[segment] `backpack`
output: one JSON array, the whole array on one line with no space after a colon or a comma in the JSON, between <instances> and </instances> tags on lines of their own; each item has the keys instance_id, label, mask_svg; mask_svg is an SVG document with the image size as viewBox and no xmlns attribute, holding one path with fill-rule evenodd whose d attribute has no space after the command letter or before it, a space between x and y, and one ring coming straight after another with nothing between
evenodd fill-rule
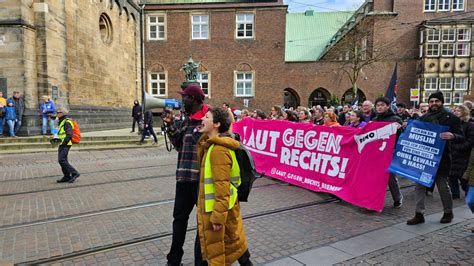
<instances>
[{"instance_id":1,"label":"backpack","mask_svg":"<svg viewBox=\"0 0 474 266\"><path fill-rule=\"evenodd\" d=\"M257 178L261 178L263 175L258 173L255 168L254 161L250 153L245 146L241 145L235 152L236 158L239 165L240 170L241 184L237 188L238 194L238 198L239 202L248 202L248 197L252 188L253 183ZM236 133L231 134L235 140L240 141L240 135Z\"/></svg>"},{"instance_id":2,"label":"backpack","mask_svg":"<svg viewBox=\"0 0 474 266\"><path fill-rule=\"evenodd\" d=\"M81 132L77 122L74 120L70 120L73 124L73 129L72 136L71 140L73 144L79 144L81 140Z\"/></svg>"}]
</instances>

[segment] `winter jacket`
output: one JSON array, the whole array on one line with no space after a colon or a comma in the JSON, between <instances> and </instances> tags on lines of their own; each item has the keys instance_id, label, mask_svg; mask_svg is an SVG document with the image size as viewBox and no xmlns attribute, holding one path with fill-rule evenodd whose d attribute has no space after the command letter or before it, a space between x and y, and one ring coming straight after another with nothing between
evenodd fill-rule
<instances>
[{"instance_id":1,"label":"winter jacket","mask_svg":"<svg viewBox=\"0 0 474 266\"><path fill-rule=\"evenodd\" d=\"M395 122L401 125L403 124L403 122L400 117L395 114L390 108L388 111L384 113L380 113L375 116L372 121L377 122ZM402 132L402 128L401 127L397 130L397 134L396 136L398 142L398 137L400 136Z\"/></svg>"},{"instance_id":2,"label":"winter jacket","mask_svg":"<svg viewBox=\"0 0 474 266\"><path fill-rule=\"evenodd\" d=\"M153 125L153 113L150 111L146 111L148 112L145 112L144 120L144 124L151 126Z\"/></svg>"},{"instance_id":3,"label":"winter jacket","mask_svg":"<svg viewBox=\"0 0 474 266\"><path fill-rule=\"evenodd\" d=\"M41 113L43 117L47 117L50 115L54 115L56 112L56 108L54 102L50 100L51 101L46 102L42 102L40 106L40 113Z\"/></svg>"},{"instance_id":4,"label":"winter jacket","mask_svg":"<svg viewBox=\"0 0 474 266\"><path fill-rule=\"evenodd\" d=\"M16 120L17 118L17 116L16 111L14 106L8 106L8 104L12 102L9 98L7 101L7 106L4 107L4 112L5 114L4 119L7 120Z\"/></svg>"},{"instance_id":5,"label":"winter jacket","mask_svg":"<svg viewBox=\"0 0 474 266\"><path fill-rule=\"evenodd\" d=\"M461 124L462 129L465 139L463 142L455 142L451 144L452 153L452 164L450 174L452 176L462 176L466 170L468 166L472 148L474 147L474 123L470 122L466 122L462 121Z\"/></svg>"},{"instance_id":6,"label":"winter jacket","mask_svg":"<svg viewBox=\"0 0 474 266\"><path fill-rule=\"evenodd\" d=\"M140 105L138 104L137 104L133 106L132 111L132 117L136 119L140 119L141 115L141 109L142 109Z\"/></svg>"},{"instance_id":7,"label":"winter jacket","mask_svg":"<svg viewBox=\"0 0 474 266\"><path fill-rule=\"evenodd\" d=\"M25 112L25 107L24 100L21 98L15 99L17 98L12 97L8 99L11 100L12 100L14 104L15 109L17 116L17 118L21 120L23 116L24 110Z\"/></svg>"},{"instance_id":8,"label":"winter jacket","mask_svg":"<svg viewBox=\"0 0 474 266\"><path fill-rule=\"evenodd\" d=\"M207 261L209 265L230 265L241 257L247 249L247 243L243 225L239 201L229 210L230 186L230 173L232 165L232 159L228 149L236 150L240 145L240 143L228 136L218 136L209 139L206 134L199 140L198 149L198 159L200 163L200 177L198 201L197 215L198 225L198 233L203 259ZM215 202L213 211L206 213L205 209L204 182L205 164L208 148L214 143L214 147L210 156L211 169L215 187ZM212 224L223 225L219 231L212 231Z\"/></svg>"}]
</instances>

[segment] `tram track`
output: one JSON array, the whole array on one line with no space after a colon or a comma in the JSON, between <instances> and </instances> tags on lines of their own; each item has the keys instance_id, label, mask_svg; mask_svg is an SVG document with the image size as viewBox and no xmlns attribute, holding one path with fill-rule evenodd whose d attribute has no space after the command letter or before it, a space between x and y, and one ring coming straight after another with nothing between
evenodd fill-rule
<instances>
[{"instance_id":1,"label":"tram track","mask_svg":"<svg viewBox=\"0 0 474 266\"><path fill-rule=\"evenodd\" d=\"M172 232L164 232L162 233L158 233L142 237L134 238L129 240L97 247L90 248L79 251L66 254L43 259L34 260L25 262L17 263L14 265L29 265L46 264L59 263L63 261L91 255L96 253L100 253L110 251L117 249L141 244L166 238L172 236ZM273 215L290 211L297 210L319 205L327 204L341 201L336 198L329 198L327 199L317 200L309 202L297 204L292 206L285 207L262 211L252 214L245 215L242 220L249 220ZM260 188L275 185L285 185L280 183L276 183L255 187L256 188ZM403 190L416 186L413 184L401 187ZM187 232L196 231L197 227L195 226L187 229ZM140 208L150 207L145 204ZM168 199L169 203L174 202L174 200ZM117 210L113 212L126 210L122 207L123 210ZM160 203L151 203L155 205ZM161 204L165 204L163 200ZM68 219L76 219L72 217ZM8 229L0 229L0 231ZM111 211L107 212L111 214ZM133 208L128 208L128 210Z\"/></svg>"}]
</instances>

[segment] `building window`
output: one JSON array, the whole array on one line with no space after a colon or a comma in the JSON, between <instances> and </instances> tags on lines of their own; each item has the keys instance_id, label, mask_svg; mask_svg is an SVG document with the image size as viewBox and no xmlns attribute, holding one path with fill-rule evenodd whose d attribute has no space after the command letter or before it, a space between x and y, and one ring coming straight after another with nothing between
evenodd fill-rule
<instances>
[{"instance_id":1,"label":"building window","mask_svg":"<svg viewBox=\"0 0 474 266\"><path fill-rule=\"evenodd\" d=\"M439 81L439 89L442 90L446 90L451 91L452 89L452 83L453 79L451 78L440 78Z\"/></svg>"},{"instance_id":2,"label":"building window","mask_svg":"<svg viewBox=\"0 0 474 266\"><path fill-rule=\"evenodd\" d=\"M426 78L425 81L424 86L424 90L431 91L435 91L437 90L437 86L438 80L437 78Z\"/></svg>"},{"instance_id":3,"label":"building window","mask_svg":"<svg viewBox=\"0 0 474 266\"><path fill-rule=\"evenodd\" d=\"M423 45L420 45L419 48L419 57L422 58L423 56Z\"/></svg>"},{"instance_id":4,"label":"building window","mask_svg":"<svg viewBox=\"0 0 474 266\"><path fill-rule=\"evenodd\" d=\"M468 78L455 78L454 81L454 90L467 91L468 83Z\"/></svg>"},{"instance_id":5,"label":"building window","mask_svg":"<svg viewBox=\"0 0 474 266\"><path fill-rule=\"evenodd\" d=\"M439 42L440 40L440 31L436 29L428 29L427 32L427 42Z\"/></svg>"},{"instance_id":6,"label":"building window","mask_svg":"<svg viewBox=\"0 0 474 266\"><path fill-rule=\"evenodd\" d=\"M208 39L209 37L209 16L207 15L193 15L192 18L192 39Z\"/></svg>"},{"instance_id":7,"label":"building window","mask_svg":"<svg viewBox=\"0 0 474 266\"><path fill-rule=\"evenodd\" d=\"M443 29L442 34L442 40L445 42L453 42L455 41L456 29L452 28L448 28L450 29Z\"/></svg>"},{"instance_id":8,"label":"building window","mask_svg":"<svg viewBox=\"0 0 474 266\"><path fill-rule=\"evenodd\" d=\"M450 91L448 92L443 92L444 98L444 105L451 105L452 103L452 94L454 94Z\"/></svg>"},{"instance_id":9,"label":"building window","mask_svg":"<svg viewBox=\"0 0 474 266\"><path fill-rule=\"evenodd\" d=\"M425 12L436 11L436 0L424 0L424 10Z\"/></svg>"},{"instance_id":10,"label":"building window","mask_svg":"<svg viewBox=\"0 0 474 266\"><path fill-rule=\"evenodd\" d=\"M156 96L166 96L167 94L167 88L166 83L167 85L166 77L166 73L162 72L160 73L150 73L149 80L150 78L150 86L149 91L151 95Z\"/></svg>"},{"instance_id":11,"label":"building window","mask_svg":"<svg viewBox=\"0 0 474 266\"><path fill-rule=\"evenodd\" d=\"M439 56L439 44L427 44L426 51L426 56L429 57L435 57Z\"/></svg>"},{"instance_id":12,"label":"building window","mask_svg":"<svg viewBox=\"0 0 474 266\"><path fill-rule=\"evenodd\" d=\"M165 40L166 36L165 31L166 24L165 20L165 16L149 16L148 19L148 36L149 40Z\"/></svg>"},{"instance_id":13,"label":"building window","mask_svg":"<svg viewBox=\"0 0 474 266\"><path fill-rule=\"evenodd\" d=\"M450 9L450 0L438 0L438 11L449 11Z\"/></svg>"},{"instance_id":14,"label":"building window","mask_svg":"<svg viewBox=\"0 0 474 266\"><path fill-rule=\"evenodd\" d=\"M441 55L445 57L449 57L454 56L455 53L454 48L454 44L452 43L443 43L442 46L441 51Z\"/></svg>"},{"instance_id":15,"label":"building window","mask_svg":"<svg viewBox=\"0 0 474 266\"><path fill-rule=\"evenodd\" d=\"M200 85L206 97L210 98L210 74L207 72L199 72L197 75L197 81Z\"/></svg>"},{"instance_id":16,"label":"building window","mask_svg":"<svg viewBox=\"0 0 474 266\"><path fill-rule=\"evenodd\" d=\"M455 90L452 103L458 105L463 103L463 97L468 93L464 92L456 91Z\"/></svg>"},{"instance_id":17,"label":"building window","mask_svg":"<svg viewBox=\"0 0 474 266\"><path fill-rule=\"evenodd\" d=\"M457 40L460 41L464 41L469 42L471 38L470 37L471 30L467 28L463 28L465 29L458 29Z\"/></svg>"},{"instance_id":18,"label":"building window","mask_svg":"<svg viewBox=\"0 0 474 266\"><path fill-rule=\"evenodd\" d=\"M249 72L236 72L235 75L235 96L238 97L249 97L253 96L253 73Z\"/></svg>"},{"instance_id":19,"label":"building window","mask_svg":"<svg viewBox=\"0 0 474 266\"><path fill-rule=\"evenodd\" d=\"M242 13L236 15L236 34L237 38L253 38L254 36L254 14Z\"/></svg>"},{"instance_id":20,"label":"building window","mask_svg":"<svg viewBox=\"0 0 474 266\"><path fill-rule=\"evenodd\" d=\"M452 0L452 10L455 11L463 11L464 9L464 0Z\"/></svg>"},{"instance_id":21,"label":"building window","mask_svg":"<svg viewBox=\"0 0 474 266\"><path fill-rule=\"evenodd\" d=\"M469 56L470 54L470 43L458 43L457 46L457 56Z\"/></svg>"}]
</instances>

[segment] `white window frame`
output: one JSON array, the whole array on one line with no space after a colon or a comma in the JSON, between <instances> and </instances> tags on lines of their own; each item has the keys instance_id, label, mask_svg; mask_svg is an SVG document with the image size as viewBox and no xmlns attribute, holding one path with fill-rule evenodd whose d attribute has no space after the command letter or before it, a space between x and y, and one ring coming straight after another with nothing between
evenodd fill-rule
<instances>
[{"instance_id":1,"label":"white window frame","mask_svg":"<svg viewBox=\"0 0 474 266\"><path fill-rule=\"evenodd\" d=\"M458 42L456 46L456 55L459 56L470 56L470 43L466 42ZM462 48L462 49L460 48L461 46Z\"/></svg>"},{"instance_id":2,"label":"white window frame","mask_svg":"<svg viewBox=\"0 0 474 266\"><path fill-rule=\"evenodd\" d=\"M437 5L436 0L424 0L424 12L435 12L437 7Z\"/></svg>"},{"instance_id":3,"label":"white window frame","mask_svg":"<svg viewBox=\"0 0 474 266\"><path fill-rule=\"evenodd\" d=\"M438 78L425 78L424 83L424 90L427 91L436 91L438 88Z\"/></svg>"},{"instance_id":4,"label":"white window frame","mask_svg":"<svg viewBox=\"0 0 474 266\"><path fill-rule=\"evenodd\" d=\"M441 41L440 40L441 31L438 29L427 29L427 37L426 35L427 40L425 41L432 43L437 42Z\"/></svg>"},{"instance_id":5,"label":"white window frame","mask_svg":"<svg viewBox=\"0 0 474 266\"><path fill-rule=\"evenodd\" d=\"M457 105L459 105L463 103L464 94L465 96L467 93L467 91L454 91L453 94L452 100L452 104Z\"/></svg>"},{"instance_id":6,"label":"white window frame","mask_svg":"<svg viewBox=\"0 0 474 266\"><path fill-rule=\"evenodd\" d=\"M210 87L211 81L211 76L210 72L198 72L196 82L198 82L203 90L204 93L206 97L211 98L211 85ZM203 86L204 83L207 83L207 94ZM204 74L208 75L207 76L207 79L203 79L202 76Z\"/></svg>"},{"instance_id":7,"label":"white window frame","mask_svg":"<svg viewBox=\"0 0 474 266\"><path fill-rule=\"evenodd\" d=\"M255 93L255 73L252 71L235 71L234 74L234 93L235 97L253 97ZM241 94L238 93L238 83L243 83L243 93ZM246 84L251 81L250 93L246 93ZM244 79L238 80L238 75L242 75L240 74L244 75ZM247 75L249 74L251 75L251 79L247 79L246 75Z\"/></svg>"},{"instance_id":8,"label":"white window frame","mask_svg":"<svg viewBox=\"0 0 474 266\"><path fill-rule=\"evenodd\" d=\"M255 37L255 14L253 13L236 13L235 22L236 22L235 35L237 39L254 39ZM251 36L247 36L247 25L251 25L252 27L252 32ZM243 30L244 36L239 36L239 25L244 25L244 29ZM239 16L242 16L240 15L244 15L244 19L243 20L239 20ZM247 16L251 16L251 22L250 19L249 21Z\"/></svg>"},{"instance_id":9,"label":"white window frame","mask_svg":"<svg viewBox=\"0 0 474 266\"><path fill-rule=\"evenodd\" d=\"M451 1L449 0L438 0L437 10L442 12L449 11L450 11L451 7Z\"/></svg>"},{"instance_id":10,"label":"white window frame","mask_svg":"<svg viewBox=\"0 0 474 266\"><path fill-rule=\"evenodd\" d=\"M451 91L443 91L444 99L444 105L451 105L452 103L453 92Z\"/></svg>"},{"instance_id":11,"label":"white window frame","mask_svg":"<svg viewBox=\"0 0 474 266\"><path fill-rule=\"evenodd\" d=\"M424 42L424 31L420 31L420 44L423 44Z\"/></svg>"},{"instance_id":12,"label":"white window frame","mask_svg":"<svg viewBox=\"0 0 474 266\"><path fill-rule=\"evenodd\" d=\"M194 40L206 40L210 38L210 30L209 32L210 26L209 28L210 16L207 14L192 14L191 17L191 39ZM194 30L195 26L199 28L199 30L196 35ZM203 36L205 32L203 29L207 29L207 36ZM204 16L205 18L206 16L207 20L208 21L203 21ZM195 17L199 19L199 21L195 21Z\"/></svg>"},{"instance_id":13,"label":"white window frame","mask_svg":"<svg viewBox=\"0 0 474 266\"><path fill-rule=\"evenodd\" d=\"M166 40L167 36L166 17L164 14L150 14L147 19L148 25L147 30L148 32L147 36L149 41L150 40ZM151 27L156 27L156 37L153 38L151 35L152 32ZM160 27L163 27L163 37L160 37ZM156 18L156 22L151 22L151 18ZM163 18L163 22L158 22L159 18Z\"/></svg>"},{"instance_id":14,"label":"white window frame","mask_svg":"<svg viewBox=\"0 0 474 266\"><path fill-rule=\"evenodd\" d=\"M457 31L457 41L460 42L470 42L471 40L471 29L467 28L459 28Z\"/></svg>"},{"instance_id":15,"label":"white window frame","mask_svg":"<svg viewBox=\"0 0 474 266\"><path fill-rule=\"evenodd\" d=\"M455 28L444 28L446 29L442 29L442 42L454 42L456 39L456 33L457 33Z\"/></svg>"},{"instance_id":16,"label":"white window frame","mask_svg":"<svg viewBox=\"0 0 474 266\"><path fill-rule=\"evenodd\" d=\"M464 11L464 9L465 5L464 0L452 0L452 11Z\"/></svg>"},{"instance_id":17,"label":"white window frame","mask_svg":"<svg viewBox=\"0 0 474 266\"><path fill-rule=\"evenodd\" d=\"M423 49L423 45L419 45L419 57L422 58L423 56L423 51L424 53Z\"/></svg>"},{"instance_id":18,"label":"white window frame","mask_svg":"<svg viewBox=\"0 0 474 266\"><path fill-rule=\"evenodd\" d=\"M423 102L428 102L429 96L434 92L432 91L423 91Z\"/></svg>"},{"instance_id":19,"label":"white window frame","mask_svg":"<svg viewBox=\"0 0 474 266\"><path fill-rule=\"evenodd\" d=\"M439 57L440 53L440 44L438 43L427 43L426 45L425 54L426 52L426 57Z\"/></svg>"},{"instance_id":20,"label":"white window frame","mask_svg":"<svg viewBox=\"0 0 474 266\"><path fill-rule=\"evenodd\" d=\"M455 44L453 43L442 43L441 46L441 56L444 57L453 57L455 54Z\"/></svg>"},{"instance_id":21,"label":"white window frame","mask_svg":"<svg viewBox=\"0 0 474 266\"><path fill-rule=\"evenodd\" d=\"M439 90L444 92L445 91L452 91L453 87L453 78L451 77L447 77L449 78L439 78Z\"/></svg>"},{"instance_id":22,"label":"white window frame","mask_svg":"<svg viewBox=\"0 0 474 266\"><path fill-rule=\"evenodd\" d=\"M167 82L168 76L166 71L164 72L150 72L148 76L149 80L148 93L152 96L167 97L168 93L168 85L167 87L168 80ZM153 93L152 83L153 84L155 84L156 82L157 86L158 93ZM163 94L160 93L161 88L160 84L161 84L164 83L164 87L165 93ZM157 75L157 79L152 79L152 75ZM165 79L163 81L160 77L160 75L164 75Z\"/></svg>"},{"instance_id":23,"label":"white window frame","mask_svg":"<svg viewBox=\"0 0 474 266\"><path fill-rule=\"evenodd\" d=\"M467 77L457 77L455 78L454 79L454 90L457 91L467 91L468 87L468 83L469 81Z\"/></svg>"}]
</instances>

